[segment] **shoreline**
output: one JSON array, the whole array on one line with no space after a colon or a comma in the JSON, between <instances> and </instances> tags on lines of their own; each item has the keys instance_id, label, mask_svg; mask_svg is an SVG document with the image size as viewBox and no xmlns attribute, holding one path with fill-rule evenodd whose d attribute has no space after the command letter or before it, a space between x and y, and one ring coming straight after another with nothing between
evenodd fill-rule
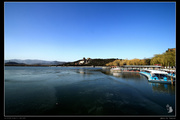
<instances>
[{"instance_id":1,"label":"shoreline","mask_svg":"<svg viewBox=\"0 0 180 120\"><path fill-rule=\"evenodd\" d=\"M107 66L63 66L49 65L4 65L4 67L8 66L13 67L82 67L95 68L102 68Z\"/></svg>"}]
</instances>

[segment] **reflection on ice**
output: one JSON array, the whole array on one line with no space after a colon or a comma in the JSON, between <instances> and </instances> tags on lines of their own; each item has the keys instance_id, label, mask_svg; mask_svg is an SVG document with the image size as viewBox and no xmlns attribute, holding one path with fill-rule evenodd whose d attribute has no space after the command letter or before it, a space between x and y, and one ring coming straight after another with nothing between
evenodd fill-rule
<instances>
[{"instance_id":1,"label":"reflection on ice","mask_svg":"<svg viewBox=\"0 0 180 120\"><path fill-rule=\"evenodd\" d=\"M86 74L86 71L82 69L81 69L77 72L81 74Z\"/></svg>"},{"instance_id":2,"label":"reflection on ice","mask_svg":"<svg viewBox=\"0 0 180 120\"><path fill-rule=\"evenodd\" d=\"M81 69L77 70L77 73L83 74L86 75L84 74L90 75L88 74L93 74L93 71L92 71L85 69Z\"/></svg>"},{"instance_id":3,"label":"reflection on ice","mask_svg":"<svg viewBox=\"0 0 180 120\"><path fill-rule=\"evenodd\" d=\"M115 72L114 71L113 76L120 77L122 76L122 73L120 72Z\"/></svg>"},{"instance_id":4,"label":"reflection on ice","mask_svg":"<svg viewBox=\"0 0 180 120\"><path fill-rule=\"evenodd\" d=\"M175 89L175 86L167 84L157 83L153 83L149 82L149 85L153 86L152 87L152 89L154 92L161 93L176 94L174 93Z\"/></svg>"}]
</instances>

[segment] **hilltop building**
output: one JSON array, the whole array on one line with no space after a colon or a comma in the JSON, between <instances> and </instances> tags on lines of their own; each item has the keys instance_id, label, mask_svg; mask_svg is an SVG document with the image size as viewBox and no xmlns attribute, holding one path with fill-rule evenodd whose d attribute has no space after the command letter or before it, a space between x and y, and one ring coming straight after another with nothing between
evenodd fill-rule
<instances>
[{"instance_id":1,"label":"hilltop building","mask_svg":"<svg viewBox=\"0 0 180 120\"><path fill-rule=\"evenodd\" d=\"M86 63L87 64L90 62L91 58L87 58Z\"/></svg>"},{"instance_id":2,"label":"hilltop building","mask_svg":"<svg viewBox=\"0 0 180 120\"><path fill-rule=\"evenodd\" d=\"M84 61L83 60L78 63L80 64L84 64Z\"/></svg>"},{"instance_id":3,"label":"hilltop building","mask_svg":"<svg viewBox=\"0 0 180 120\"><path fill-rule=\"evenodd\" d=\"M84 64L88 64L89 63L91 59L89 58L86 59L85 57L80 61L79 62L80 65Z\"/></svg>"}]
</instances>

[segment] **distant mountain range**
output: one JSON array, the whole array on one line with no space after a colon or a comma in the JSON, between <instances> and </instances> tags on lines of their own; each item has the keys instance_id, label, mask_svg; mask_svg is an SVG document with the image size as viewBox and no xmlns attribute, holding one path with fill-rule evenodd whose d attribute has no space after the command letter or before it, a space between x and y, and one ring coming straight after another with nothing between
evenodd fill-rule
<instances>
[{"instance_id":1,"label":"distant mountain range","mask_svg":"<svg viewBox=\"0 0 180 120\"><path fill-rule=\"evenodd\" d=\"M47 61L43 60L31 59L22 60L20 59L16 59L4 60L5 66L27 66L25 65L29 66L27 65L34 66L44 66L48 65L63 66L106 66L106 64L115 60L116 60L115 58L107 59L101 59L97 58L99 59L89 59L89 62L85 62L81 63L79 63L83 61L86 59L81 59L73 62L69 62L55 61Z\"/></svg>"},{"instance_id":2,"label":"distant mountain range","mask_svg":"<svg viewBox=\"0 0 180 120\"><path fill-rule=\"evenodd\" d=\"M57 61L52 61L38 60L34 59L36 60L32 59L28 59L24 60L18 59L12 59L8 60L5 60L4 63L7 64L20 64L35 65L60 65L65 63L67 62Z\"/></svg>"}]
</instances>

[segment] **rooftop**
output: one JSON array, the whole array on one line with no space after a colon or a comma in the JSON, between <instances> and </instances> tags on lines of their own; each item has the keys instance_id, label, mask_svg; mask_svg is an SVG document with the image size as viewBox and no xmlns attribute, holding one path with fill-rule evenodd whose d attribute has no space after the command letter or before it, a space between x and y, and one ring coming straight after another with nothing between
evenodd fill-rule
<instances>
[{"instance_id":1,"label":"rooftop","mask_svg":"<svg viewBox=\"0 0 180 120\"><path fill-rule=\"evenodd\" d=\"M145 70L155 74L169 74L167 72L156 70L147 70L147 69Z\"/></svg>"}]
</instances>

